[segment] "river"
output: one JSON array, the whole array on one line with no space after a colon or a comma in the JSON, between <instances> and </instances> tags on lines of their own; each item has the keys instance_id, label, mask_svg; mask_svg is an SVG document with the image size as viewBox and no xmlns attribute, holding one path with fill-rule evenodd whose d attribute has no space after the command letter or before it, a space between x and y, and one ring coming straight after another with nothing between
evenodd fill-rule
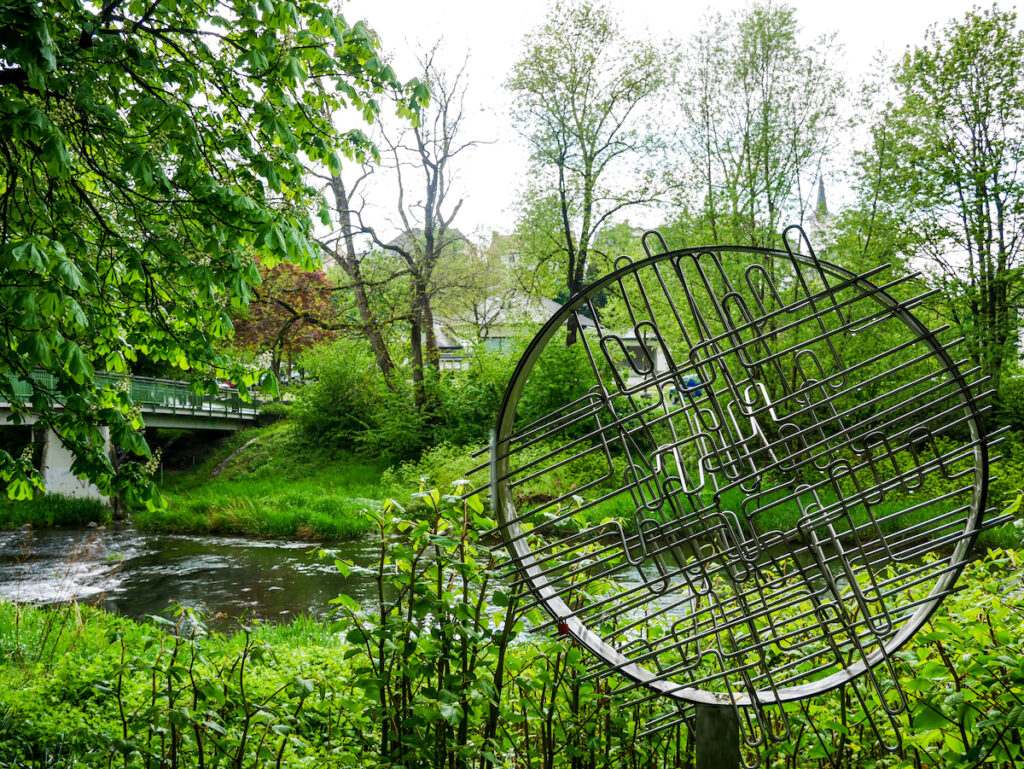
<instances>
[{"instance_id":1,"label":"river","mask_svg":"<svg viewBox=\"0 0 1024 769\"><path fill-rule=\"evenodd\" d=\"M327 615L331 599L343 592L359 601L375 599L375 585L364 576L339 574L331 559L318 559L316 543L224 537L148 533L129 528L118 530L65 529L0 532L0 599L43 604L79 601L135 618L164 613L175 603L204 610L214 626L227 628L240 617L281 622L299 614ZM362 566L373 566L377 552L369 540L331 544L338 556Z\"/></svg>"},{"instance_id":2,"label":"river","mask_svg":"<svg viewBox=\"0 0 1024 769\"><path fill-rule=\"evenodd\" d=\"M376 581L366 572L375 572L380 548L370 539L330 544L333 558L319 559L317 544L305 541L265 540L225 536L199 536L101 528L97 529L32 529L0 533L0 600L40 604L77 602L96 605L131 618L165 614L176 604L202 610L210 627L226 631L238 626L238 618L280 622L305 614L320 618L330 614L331 600L342 593L369 607L378 601ZM363 567L344 577L334 566L334 556ZM623 589L640 582L631 568L614 577ZM677 595L651 596L648 608L677 604Z\"/></svg>"}]
</instances>

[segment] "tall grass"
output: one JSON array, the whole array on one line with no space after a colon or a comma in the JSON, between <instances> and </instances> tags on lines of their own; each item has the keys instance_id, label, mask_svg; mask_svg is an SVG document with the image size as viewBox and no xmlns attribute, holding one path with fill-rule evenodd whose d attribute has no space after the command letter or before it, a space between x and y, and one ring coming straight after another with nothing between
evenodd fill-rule
<instances>
[{"instance_id":1,"label":"tall grass","mask_svg":"<svg viewBox=\"0 0 1024 769\"><path fill-rule=\"evenodd\" d=\"M837 514L830 516L832 524L839 533L852 527L860 529L864 537L870 539L876 536L872 518L877 521L878 530L887 537L918 527L926 530L928 522L946 516L954 506L967 501L965 497L915 507L931 497L902 494L891 494L881 502L871 505L870 512L860 503L850 509L850 521ZM718 509L732 512L753 531L763 534L771 531L788 532L796 529L803 514L796 498L775 506L771 503L791 494L789 490L781 490L757 499L752 499L740 489L734 487L725 490L718 501ZM579 528L596 526L608 518L618 520L627 532L635 533L637 529L636 504L631 494L625 491L591 507L585 507L576 514L565 518L553 530L562 533ZM1016 521L979 533L976 548L982 553L989 549L1012 549L1024 546L1024 528ZM828 508L836 502L835 492L821 488L817 494L821 504ZM585 497L590 498L599 497L615 488L610 483L587 491ZM553 503L544 513L562 516L571 504L563 500L559 511ZM525 484L520 493L527 499L536 490ZM712 494L706 490L701 497L700 505L710 504ZM644 511L641 516L659 519L659 513ZM673 516L666 502L661 513ZM748 518L742 512L745 508L755 512ZM678 502L686 506L685 497Z\"/></svg>"},{"instance_id":2,"label":"tall grass","mask_svg":"<svg viewBox=\"0 0 1024 769\"><path fill-rule=\"evenodd\" d=\"M358 537L370 529L365 511L379 509L381 503L374 499L336 494L325 496L323 489L309 483L299 491L291 484L287 489L260 493L240 484L235 489L167 495L167 508L154 511L138 511L134 516L135 525L142 529L187 533L237 534L273 538L295 538L315 540L338 540Z\"/></svg>"},{"instance_id":3,"label":"tall grass","mask_svg":"<svg viewBox=\"0 0 1024 769\"><path fill-rule=\"evenodd\" d=\"M111 520L111 509L98 499L74 498L56 494L40 494L30 500L15 500L3 499L0 503L0 529L9 530L18 528L26 524L45 527L60 526L83 526L91 522L106 523Z\"/></svg>"}]
</instances>

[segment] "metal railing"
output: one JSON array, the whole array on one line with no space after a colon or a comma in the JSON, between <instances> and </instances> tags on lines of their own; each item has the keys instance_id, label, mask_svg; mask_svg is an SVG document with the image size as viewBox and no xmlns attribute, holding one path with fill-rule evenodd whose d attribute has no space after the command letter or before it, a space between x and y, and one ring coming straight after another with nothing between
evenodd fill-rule
<instances>
[{"instance_id":1,"label":"metal railing","mask_svg":"<svg viewBox=\"0 0 1024 769\"><path fill-rule=\"evenodd\" d=\"M189 383L177 380L162 379L105 373L97 373L93 379L98 388L128 382L130 398L144 411L177 414L203 415L243 419L253 419L259 412L259 401L244 402L237 391L227 386L221 386L216 394L196 393ZM29 380L11 377L14 397L24 401L30 399L36 388L55 390L57 385L56 377L46 372L35 372Z\"/></svg>"}]
</instances>

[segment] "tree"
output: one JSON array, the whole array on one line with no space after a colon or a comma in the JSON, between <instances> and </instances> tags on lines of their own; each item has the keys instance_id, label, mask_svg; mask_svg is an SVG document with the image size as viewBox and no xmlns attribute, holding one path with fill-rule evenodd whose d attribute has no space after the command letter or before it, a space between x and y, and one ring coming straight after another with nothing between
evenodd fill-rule
<instances>
[{"instance_id":1,"label":"tree","mask_svg":"<svg viewBox=\"0 0 1024 769\"><path fill-rule=\"evenodd\" d=\"M259 277L254 257L259 253L268 265L285 259L310 268L317 254L309 239L315 191L304 183L302 155L338 169L340 153L361 158L374 151L361 130L339 134L323 116L348 105L369 121L379 112L374 94L403 86L377 54L378 40L362 23L351 27L314 0L299 5L252 0L184 0L174 3L109 0L95 5L69 0L0 0L0 241L1 400L12 402L18 419L34 413L78 456L73 470L94 480L103 492L157 499L136 462L114 470L98 428L108 425L113 443L140 457L149 453L127 393L93 385L96 368L126 373L140 355L170 363L214 385L214 375L231 364L216 347L231 331L230 308L244 306ZM0 475L12 497L28 496L42 481L30 464L0 451ZM13 394L17 379L35 382L32 396L22 403ZM237 366L228 375L245 391L256 379ZM32 375L40 370L54 376L54 387ZM399 108L407 116L416 105L411 96Z\"/></svg>"},{"instance_id":2,"label":"tree","mask_svg":"<svg viewBox=\"0 0 1024 769\"><path fill-rule=\"evenodd\" d=\"M317 238L325 257L339 266L345 274L346 283L340 286L345 292L350 292L359 322L359 331L369 344L376 363L388 388L392 387L391 376L395 366L385 338L384 328L389 319L380 317L371 300L371 295L381 283L390 283L395 276L393 271L388 269L377 284L367 272L357 245L357 237L359 233L353 223L352 197L369 173L367 169L352 185L347 185L339 168L325 177L334 202L331 212L332 231Z\"/></svg>"},{"instance_id":3,"label":"tree","mask_svg":"<svg viewBox=\"0 0 1024 769\"><path fill-rule=\"evenodd\" d=\"M687 172L679 184L679 198L684 207L684 227L698 244L704 242L776 246L781 229L789 223L802 223L836 135L839 101L845 86L830 64L837 48L832 37L821 38L816 46L801 46L794 9L760 2L729 18L712 14L690 42L681 89L683 120L682 147L688 159Z\"/></svg>"},{"instance_id":4,"label":"tree","mask_svg":"<svg viewBox=\"0 0 1024 769\"><path fill-rule=\"evenodd\" d=\"M970 340L971 356L998 385L1005 362L1013 358L1022 292L1021 258L1024 253L1024 179L1019 168L1024 151L1024 35L1017 27L1016 14L993 9L975 10L939 29L933 25L927 33L925 44L909 52L893 71L896 95L872 129L872 146L860 159L860 178L872 182L871 221L896 230L917 260L926 260L932 275L944 290L944 309Z\"/></svg>"},{"instance_id":5,"label":"tree","mask_svg":"<svg viewBox=\"0 0 1024 769\"><path fill-rule=\"evenodd\" d=\"M494 233L491 244L486 248L480 248L469 242L458 257L445 260L443 267L445 285L442 296L442 307L437 318L439 324L450 337L462 339L472 338L478 341L489 338L496 330L505 328L524 301L524 295L518 288L509 263L509 255L501 250L508 245L508 238Z\"/></svg>"},{"instance_id":6,"label":"tree","mask_svg":"<svg viewBox=\"0 0 1024 769\"><path fill-rule=\"evenodd\" d=\"M399 261L409 282L409 313L411 370L416 402L422 409L428 396L425 386L427 368L438 369L438 358L433 301L438 292L446 288L445 272L437 270L445 256L458 256L465 248L466 238L452 225L464 201L453 199L454 160L478 143L462 136L466 85L465 64L452 76L436 62L438 50L436 46L420 59L422 85L430 90L430 104L422 111L419 123L396 132L381 125L380 142L385 151L383 166L397 186L397 199L394 208L400 235L392 238L384 237L380 226L357 214L362 232L368 234L377 248Z\"/></svg>"},{"instance_id":7,"label":"tree","mask_svg":"<svg viewBox=\"0 0 1024 769\"><path fill-rule=\"evenodd\" d=\"M515 65L507 84L514 98L512 119L530 146L533 179L525 193L520 229L526 233L523 242L540 266L554 261L564 277L564 286L570 296L581 290L588 273L593 239L611 217L628 208L658 200L660 192L657 161L664 144L642 117L655 111L654 99L671 78L671 58L650 43L625 38L607 10L598 4L557 2L544 24L526 36L524 54ZM568 343L575 341L576 329L569 329Z\"/></svg>"},{"instance_id":8,"label":"tree","mask_svg":"<svg viewBox=\"0 0 1024 769\"><path fill-rule=\"evenodd\" d=\"M235 341L239 346L271 354L270 369L276 377L280 375L281 363L287 361L290 369L296 354L335 335L331 329L338 325L334 317L337 312L333 299L335 287L322 271L305 270L291 263L283 263L261 271L261 282L246 310L235 322Z\"/></svg>"}]
</instances>

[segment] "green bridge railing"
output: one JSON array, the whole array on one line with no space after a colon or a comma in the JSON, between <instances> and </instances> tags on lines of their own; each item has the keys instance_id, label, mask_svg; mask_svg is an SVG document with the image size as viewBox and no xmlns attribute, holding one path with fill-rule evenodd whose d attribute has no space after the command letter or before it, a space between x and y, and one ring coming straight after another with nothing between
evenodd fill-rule
<instances>
[{"instance_id":1,"label":"green bridge railing","mask_svg":"<svg viewBox=\"0 0 1024 769\"><path fill-rule=\"evenodd\" d=\"M259 411L258 401L245 402L234 389L222 385L216 395L195 393L189 384L181 381L103 373L97 373L94 378L97 387L116 385L127 381L131 398L145 411L178 414L203 415L244 419L253 419ZM51 374L39 372L33 374L30 381L12 378L14 396L22 400L30 398L35 387L52 388L56 387L56 378Z\"/></svg>"}]
</instances>

